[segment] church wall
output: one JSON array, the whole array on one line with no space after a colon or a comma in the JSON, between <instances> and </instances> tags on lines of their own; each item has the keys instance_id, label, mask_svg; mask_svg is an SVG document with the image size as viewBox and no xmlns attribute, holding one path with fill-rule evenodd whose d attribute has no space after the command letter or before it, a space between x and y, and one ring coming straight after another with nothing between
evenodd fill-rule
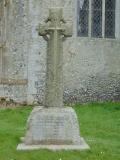
<instances>
[{"instance_id":1,"label":"church wall","mask_svg":"<svg viewBox=\"0 0 120 160\"><path fill-rule=\"evenodd\" d=\"M43 104L44 100L45 75L46 69L46 43L43 38L38 36L36 31L36 27L39 23L43 23L48 14L48 8L51 7L60 6L64 8L64 17L70 24L73 20L73 37L68 39L64 43L64 65L63 63L64 71L64 98L65 102L71 103L78 102L103 101L108 100L108 101L113 100L120 100L120 66L119 68L120 60L120 53L119 48L120 50L119 36L115 39L105 39L83 38L77 37L77 21L76 23L77 15L77 9L76 11L77 6L76 1L68 0L70 1L45 0L33 1L31 0L30 7L31 18L30 22L32 31L30 55L29 64L30 62L29 71L29 80L31 80L29 84L28 91L29 89L28 96L28 102L38 101ZM38 7L41 6L41 9Z\"/></svg>"},{"instance_id":2,"label":"church wall","mask_svg":"<svg viewBox=\"0 0 120 160\"><path fill-rule=\"evenodd\" d=\"M100 101L111 100L116 101L120 100L120 31L119 29L120 19L118 15L117 18L118 23L117 30L117 39L109 39L83 38L77 36L77 1L73 0L16 0L9 0L10 2L7 12L9 11L9 16L5 18L7 23L6 25L5 46L2 52L3 56L2 63L2 72L0 69L0 79L3 79L0 84L0 97L8 97L16 101L21 103L26 102L29 104L37 103L44 104L45 79L46 73L46 57L47 45L43 38L39 36L36 30L39 23L43 24L48 15L48 7L63 7L64 16L68 23L71 23L73 20L73 34L72 38L68 38L64 43L64 60L63 64L64 78L64 101L67 103L81 102ZM1 60L0 63L1 66Z\"/></svg>"},{"instance_id":3,"label":"church wall","mask_svg":"<svg viewBox=\"0 0 120 160\"><path fill-rule=\"evenodd\" d=\"M119 68L120 62L120 45L119 41L109 40L94 39L78 38L77 41L76 50L75 52L74 47L71 48L72 44L72 40L70 45L70 43L68 43L68 48L70 48L65 57L66 62L63 63L65 63L64 67L64 74L65 80L64 78L65 86L65 95L66 101L88 102L91 101L120 100L120 66Z\"/></svg>"},{"instance_id":4,"label":"church wall","mask_svg":"<svg viewBox=\"0 0 120 160\"><path fill-rule=\"evenodd\" d=\"M27 18L26 20L27 13L27 9L26 11L27 6L24 1L25 0L9 0L7 1L3 0L3 4L2 9L3 7L2 18L2 25L3 23L2 30L2 35L3 39L2 40L3 46L2 50L1 63L1 71L2 69L0 76L0 97L5 98L6 98L8 102L10 99L15 102L25 103L27 95L27 66L28 46L27 44L28 42L26 26L27 28Z\"/></svg>"},{"instance_id":5,"label":"church wall","mask_svg":"<svg viewBox=\"0 0 120 160\"><path fill-rule=\"evenodd\" d=\"M85 37L85 38L77 36L77 25L76 21L77 17L77 0L76 2L74 1L73 17L74 27L74 33L72 39L66 42L64 50L65 50L64 55L65 59L64 66L64 89L65 87L64 97L65 101L73 103L76 102L82 102L105 101L119 101L120 99L120 33L120 12L118 12L118 10L120 11L120 3L118 0L117 3L117 9L116 13L117 17L116 22L116 39L95 38L91 38Z\"/></svg>"}]
</instances>

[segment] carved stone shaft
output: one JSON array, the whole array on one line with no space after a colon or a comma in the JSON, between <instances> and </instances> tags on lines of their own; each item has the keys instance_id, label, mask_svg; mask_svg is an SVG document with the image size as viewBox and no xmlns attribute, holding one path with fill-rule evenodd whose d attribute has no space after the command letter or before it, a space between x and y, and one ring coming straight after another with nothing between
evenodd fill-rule
<instances>
[{"instance_id":1,"label":"carved stone shaft","mask_svg":"<svg viewBox=\"0 0 120 160\"><path fill-rule=\"evenodd\" d=\"M68 27L69 26L65 25L65 21L63 18L62 13L62 9L60 8L51 8L49 12L49 16L47 20L46 21L47 24L44 26L40 26L39 29L39 35L44 37L44 39L48 41L47 63L47 67L46 84L45 103L45 107L63 107L63 46L62 42L64 37L67 37L72 36L72 26Z\"/></svg>"}]
</instances>

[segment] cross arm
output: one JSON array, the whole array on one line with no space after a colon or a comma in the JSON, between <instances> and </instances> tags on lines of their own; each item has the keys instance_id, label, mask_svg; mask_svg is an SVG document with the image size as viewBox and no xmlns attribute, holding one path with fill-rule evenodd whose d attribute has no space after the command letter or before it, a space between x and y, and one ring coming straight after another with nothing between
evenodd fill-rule
<instances>
[{"instance_id":1,"label":"cross arm","mask_svg":"<svg viewBox=\"0 0 120 160\"><path fill-rule=\"evenodd\" d=\"M38 33L40 36L44 36L48 34L47 30L47 26L43 25L39 25L39 28L37 29L38 31Z\"/></svg>"},{"instance_id":2,"label":"cross arm","mask_svg":"<svg viewBox=\"0 0 120 160\"><path fill-rule=\"evenodd\" d=\"M71 25L64 25L64 28L63 26L64 30L62 32L62 34L66 37L71 37L73 33L73 28L72 30L73 26Z\"/></svg>"}]
</instances>

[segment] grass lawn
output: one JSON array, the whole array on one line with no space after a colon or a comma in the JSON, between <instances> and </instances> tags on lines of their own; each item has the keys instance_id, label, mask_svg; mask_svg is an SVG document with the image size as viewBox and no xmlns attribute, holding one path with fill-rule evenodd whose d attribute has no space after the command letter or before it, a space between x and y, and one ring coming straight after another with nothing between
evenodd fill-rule
<instances>
[{"instance_id":1,"label":"grass lawn","mask_svg":"<svg viewBox=\"0 0 120 160\"><path fill-rule=\"evenodd\" d=\"M30 151L16 151L17 144L21 141L20 140L19 138L25 135L25 129L26 121L32 109L31 107L26 108L8 109L2 110L4 109L0 109L0 160L120 160L120 103L106 103L102 104L92 104L81 106L83 105L75 105L74 108L75 109L79 119L81 134L85 139L91 148L90 150L86 151L64 151L54 152L46 150Z\"/></svg>"}]
</instances>

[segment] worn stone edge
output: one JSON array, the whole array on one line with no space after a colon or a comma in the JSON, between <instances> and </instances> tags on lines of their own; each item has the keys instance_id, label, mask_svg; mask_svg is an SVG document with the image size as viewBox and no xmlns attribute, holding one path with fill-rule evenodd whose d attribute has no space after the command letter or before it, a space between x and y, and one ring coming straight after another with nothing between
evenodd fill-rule
<instances>
[{"instance_id":1,"label":"worn stone edge","mask_svg":"<svg viewBox=\"0 0 120 160\"><path fill-rule=\"evenodd\" d=\"M28 150L33 150L46 149L54 151L61 150L87 150L91 148L87 145L87 144L83 138L81 138L81 144L77 145L26 145L25 143L21 143L17 146L17 150L25 151Z\"/></svg>"}]
</instances>

